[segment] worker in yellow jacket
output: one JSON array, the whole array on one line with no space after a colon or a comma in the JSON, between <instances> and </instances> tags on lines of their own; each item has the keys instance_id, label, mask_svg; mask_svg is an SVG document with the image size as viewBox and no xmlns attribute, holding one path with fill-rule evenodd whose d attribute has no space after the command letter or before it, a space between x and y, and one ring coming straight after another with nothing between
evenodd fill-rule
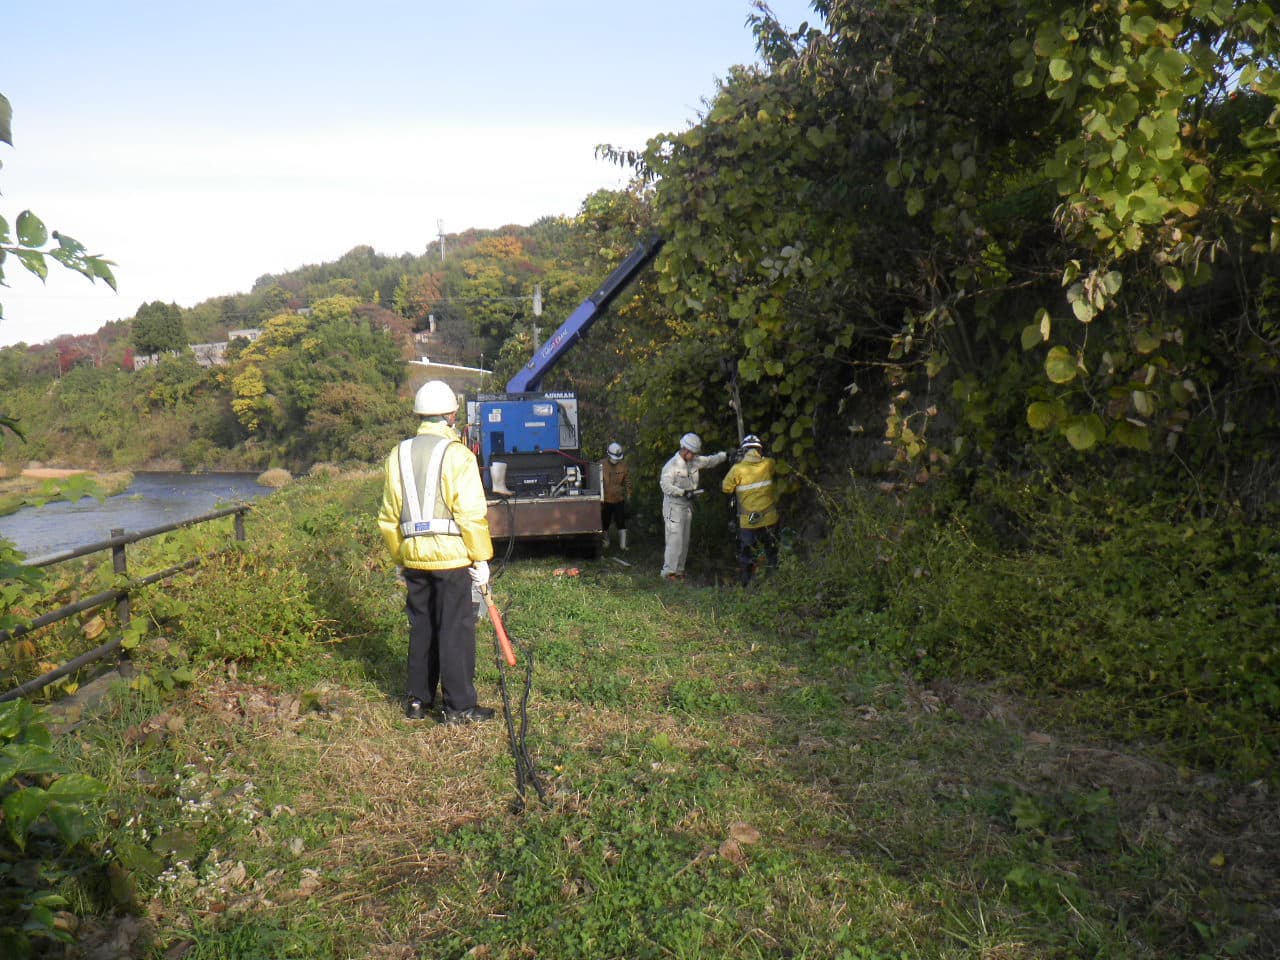
<instances>
[{"instance_id":1,"label":"worker in yellow jacket","mask_svg":"<svg viewBox=\"0 0 1280 960\"><path fill-rule=\"evenodd\" d=\"M404 441L391 451L384 464L384 490L377 522L393 562L404 569L409 635L405 713L409 719L423 719L442 708L444 722L450 725L490 720L495 710L478 705L474 681L476 658L475 611L471 589L487 587L493 550L487 519L487 502L475 456L454 431L459 400L446 382L435 380L425 383L415 394L414 412L423 418L415 437ZM437 684L443 695L438 705L435 697Z\"/></svg>"},{"instance_id":2,"label":"worker in yellow jacket","mask_svg":"<svg viewBox=\"0 0 1280 960\"><path fill-rule=\"evenodd\" d=\"M739 547L738 552L739 582L745 586L750 582L758 551L763 551L769 568L776 568L778 560L777 524L778 518L774 460L763 456L763 444L755 434L748 434L740 444L740 460L729 470L722 483L722 492L736 496Z\"/></svg>"}]
</instances>

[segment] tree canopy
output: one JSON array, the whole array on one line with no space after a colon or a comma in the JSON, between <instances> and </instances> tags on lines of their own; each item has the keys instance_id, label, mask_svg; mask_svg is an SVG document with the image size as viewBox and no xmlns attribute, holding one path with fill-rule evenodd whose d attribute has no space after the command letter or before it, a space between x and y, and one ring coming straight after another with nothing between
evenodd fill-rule
<instances>
[{"instance_id":1,"label":"tree canopy","mask_svg":"<svg viewBox=\"0 0 1280 960\"><path fill-rule=\"evenodd\" d=\"M132 323L132 344L141 356L183 350L188 344L181 310L176 303L166 304L160 301L142 304L137 310Z\"/></svg>"},{"instance_id":2,"label":"tree canopy","mask_svg":"<svg viewBox=\"0 0 1280 960\"><path fill-rule=\"evenodd\" d=\"M806 467L877 426L903 475L923 480L949 463L1073 463L1071 453L1105 448L1112 464L1193 472L1208 503L1216 485L1275 445L1277 248L1277 26L1267 4L1172 0L1157 4L898 0L814 2L824 23L789 32L760 4L755 27L767 68L734 70L692 129L653 138L643 152L608 151L652 184L657 224L667 237L660 289L674 318L652 402L692 418L723 405L722 358L731 357L749 421L792 461ZM1252 495L1275 486L1272 468L1253 478Z\"/></svg>"}]
</instances>

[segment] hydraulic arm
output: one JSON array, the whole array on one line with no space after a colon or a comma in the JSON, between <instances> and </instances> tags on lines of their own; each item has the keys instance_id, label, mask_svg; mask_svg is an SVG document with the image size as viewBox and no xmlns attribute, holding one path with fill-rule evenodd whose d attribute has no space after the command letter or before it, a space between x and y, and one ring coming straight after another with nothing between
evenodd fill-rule
<instances>
[{"instance_id":1,"label":"hydraulic arm","mask_svg":"<svg viewBox=\"0 0 1280 960\"><path fill-rule=\"evenodd\" d=\"M519 372L508 381L505 394L480 394L468 402L468 439L478 456L489 501L489 524L493 535L524 539L542 538L577 539L598 549L601 518L602 489L599 465L583 456L577 397L573 392L540 392L541 380L607 310L624 288L656 258L663 241L655 234L635 247L592 294L568 317Z\"/></svg>"},{"instance_id":2,"label":"hydraulic arm","mask_svg":"<svg viewBox=\"0 0 1280 960\"><path fill-rule=\"evenodd\" d=\"M580 305L542 346L528 363L507 383L506 392L512 394L536 391L545 375L574 344L583 337L592 324L607 311L608 307L627 284L653 261L663 244L661 237L654 235L640 243L606 279L597 291Z\"/></svg>"}]
</instances>

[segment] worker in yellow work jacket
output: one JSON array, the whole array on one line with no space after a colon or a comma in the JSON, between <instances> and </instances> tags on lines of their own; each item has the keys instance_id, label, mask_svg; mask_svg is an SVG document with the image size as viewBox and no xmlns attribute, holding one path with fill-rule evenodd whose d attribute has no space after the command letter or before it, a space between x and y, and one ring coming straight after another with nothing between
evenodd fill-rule
<instances>
[{"instance_id":1,"label":"worker in yellow work jacket","mask_svg":"<svg viewBox=\"0 0 1280 960\"><path fill-rule=\"evenodd\" d=\"M446 382L435 380L425 383L416 393L413 411L423 419L415 436L396 446L385 459L383 496L377 522L393 562L404 569L409 635L405 716L413 720L424 719L441 709L444 724L452 725L491 720L495 710L478 705L474 679L476 660L475 610L471 588L487 586L493 549L488 526L486 497L474 454L463 444L454 429L459 400ZM436 701L437 684L443 696Z\"/></svg>"},{"instance_id":2,"label":"worker in yellow work jacket","mask_svg":"<svg viewBox=\"0 0 1280 960\"><path fill-rule=\"evenodd\" d=\"M740 444L740 460L730 469L722 483L722 492L736 496L739 547L738 554L739 582L745 586L749 584L758 551L763 549L769 569L776 568L778 560L777 524L778 518L774 460L763 456L763 444L755 434L748 434Z\"/></svg>"}]
</instances>

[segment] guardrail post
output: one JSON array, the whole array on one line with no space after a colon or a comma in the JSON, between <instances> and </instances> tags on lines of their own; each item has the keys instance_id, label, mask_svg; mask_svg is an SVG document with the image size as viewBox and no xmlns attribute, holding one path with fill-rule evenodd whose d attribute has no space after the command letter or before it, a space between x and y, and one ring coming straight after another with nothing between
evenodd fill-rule
<instances>
[{"instance_id":1,"label":"guardrail post","mask_svg":"<svg viewBox=\"0 0 1280 960\"><path fill-rule=\"evenodd\" d=\"M120 577L127 576L126 544L114 544L112 550L113 572ZM130 598L126 592L117 600L116 607L117 619L121 628L128 625L130 617ZM126 533L123 528L111 529L110 534L112 538L121 537Z\"/></svg>"},{"instance_id":2,"label":"guardrail post","mask_svg":"<svg viewBox=\"0 0 1280 960\"><path fill-rule=\"evenodd\" d=\"M113 571L119 578L127 577L126 545L124 543L112 545L112 557ZM117 622L122 631L128 625L130 618L130 594L126 591L119 596L116 603ZM129 676L132 669L127 652L122 647L119 653L120 668L123 675ZM112 538L123 537L125 533L124 528L116 528L109 531Z\"/></svg>"}]
</instances>

